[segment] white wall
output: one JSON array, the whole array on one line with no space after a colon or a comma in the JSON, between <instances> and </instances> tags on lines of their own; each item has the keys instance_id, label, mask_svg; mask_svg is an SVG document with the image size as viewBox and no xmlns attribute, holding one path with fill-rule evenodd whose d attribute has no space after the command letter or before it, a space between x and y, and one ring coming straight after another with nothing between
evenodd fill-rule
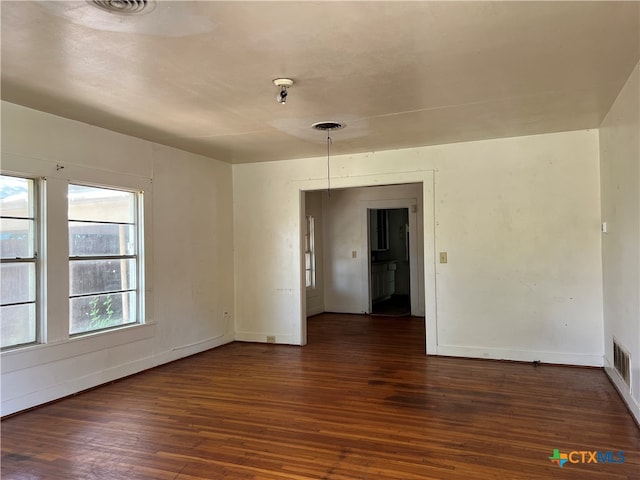
<instances>
[{"instance_id":1,"label":"white wall","mask_svg":"<svg viewBox=\"0 0 640 480\"><path fill-rule=\"evenodd\" d=\"M3 352L1 358L2 416L222 344L233 340L233 236L231 167L227 164L88 125L2 102L2 171L46 177L51 202L64 202L68 179L93 182L109 185L145 189L145 242L147 261L146 305L147 324L84 337L68 338L68 268L66 262L66 218L50 218L47 266L49 273L46 344ZM64 204L50 205L50 212L64 212ZM65 168L57 172L56 164Z\"/></svg>"},{"instance_id":2,"label":"white wall","mask_svg":"<svg viewBox=\"0 0 640 480\"><path fill-rule=\"evenodd\" d=\"M145 185L150 198L147 232L148 246L147 325L73 340L64 339L65 299L52 302L49 314L56 342L2 354L2 416L7 414L233 340L265 341L267 335L275 335L277 343L306 344L305 302L301 245L301 220L304 215L303 192L326 188L326 159L321 157L289 161L230 165L10 104L2 103L2 169L47 176L55 188L63 188L67 178L79 175L109 182ZM598 131L581 131L333 157L333 189L415 183L423 185L424 288L428 353L593 365L602 365L603 347ZM449 264L434 263L438 251L448 251ZM52 270L64 278L65 266ZM56 173L56 162L66 166Z\"/></svg>"},{"instance_id":3,"label":"white wall","mask_svg":"<svg viewBox=\"0 0 640 480\"><path fill-rule=\"evenodd\" d=\"M305 192L326 188L326 159L315 158L276 162L267 162L234 166L234 236L236 311L236 339L243 341L266 341L266 336L275 336L277 343L304 345L306 341L306 310L302 270L301 227L304 213L302 198ZM418 172L401 170L396 174L372 175L346 175L332 179L332 186L335 190L347 187L407 183L424 181L423 188L431 192L433 182L431 169ZM344 168L343 159L332 159L334 171L339 172ZM427 208L425 215L429 216Z\"/></svg>"},{"instance_id":4,"label":"white wall","mask_svg":"<svg viewBox=\"0 0 640 480\"><path fill-rule=\"evenodd\" d=\"M608 232L603 235L602 255L603 263L605 365L607 372L621 392L636 419L640 424L640 112L640 65L635 68L600 127L601 190L602 194L602 221L607 222ZM614 337L630 353L632 391L620 380L619 375L612 369L613 363L612 341Z\"/></svg>"},{"instance_id":5,"label":"white wall","mask_svg":"<svg viewBox=\"0 0 640 480\"><path fill-rule=\"evenodd\" d=\"M603 346L598 131L581 131L332 157L333 188L422 182L424 202L425 293L428 353L602 366ZM234 166L234 199L236 282L236 339L264 341L266 335L276 335L278 343L306 343L300 284L300 191L326 187L326 159L318 158ZM435 251L448 251L449 264L435 264Z\"/></svg>"},{"instance_id":6,"label":"white wall","mask_svg":"<svg viewBox=\"0 0 640 480\"><path fill-rule=\"evenodd\" d=\"M412 205L416 207L414 212L408 214L415 224L416 237L412 249L414 253L412 270L414 291L412 297L412 314L421 316L425 314L424 301L423 272L421 267L424 263L424 249L416 245L423 245L422 230L422 184L406 184L361 188L353 188L334 190L329 198L324 196L324 208L326 213L324 235L325 253L324 257L325 269L325 307L327 311L345 313L370 313L369 272L370 252L368 246L367 209L408 208ZM352 258L355 251L356 257Z\"/></svg>"},{"instance_id":7,"label":"white wall","mask_svg":"<svg viewBox=\"0 0 640 480\"><path fill-rule=\"evenodd\" d=\"M324 225L323 220L322 191L305 192L305 205L306 215L310 215L314 217L315 233L314 237L315 241L316 273L316 281L315 288L306 288L306 312L307 316L315 315L325 311L324 300L324 269L323 262L324 254L323 237Z\"/></svg>"}]
</instances>

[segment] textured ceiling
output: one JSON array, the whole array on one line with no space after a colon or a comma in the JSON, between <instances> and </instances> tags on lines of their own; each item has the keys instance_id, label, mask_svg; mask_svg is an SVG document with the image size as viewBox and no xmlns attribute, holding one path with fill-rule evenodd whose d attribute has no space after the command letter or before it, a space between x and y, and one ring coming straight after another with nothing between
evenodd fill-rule
<instances>
[{"instance_id":1,"label":"textured ceiling","mask_svg":"<svg viewBox=\"0 0 640 480\"><path fill-rule=\"evenodd\" d=\"M640 2L243 2L156 2L152 13L120 16L102 11L83 1L6 1L1 1L2 69L2 96L4 100L233 163L322 156L327 135L309 127L314 121L333 120L346 122L346 129L333 132L333 154L350 153L598 127L640 57ZM294 78L286 105L277 104L274 77Z\"/></svg>"}]
</instances>

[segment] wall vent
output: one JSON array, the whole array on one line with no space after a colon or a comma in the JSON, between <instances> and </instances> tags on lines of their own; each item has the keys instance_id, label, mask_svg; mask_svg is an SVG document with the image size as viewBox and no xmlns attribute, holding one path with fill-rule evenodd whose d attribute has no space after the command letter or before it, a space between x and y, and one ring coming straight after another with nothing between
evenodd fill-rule
<instances>
[{"instance_id":1,"label":"wall vent","mask_svg":"<svg viewBox=\"0 0 640 480\"><path fill-rule=\"evenodd\" d=\"M626 384L630 387L630 357L628 352L623 348L619 344L615 338L613 341L613 347L614 367Z\"/></svg>"}]
</instances>

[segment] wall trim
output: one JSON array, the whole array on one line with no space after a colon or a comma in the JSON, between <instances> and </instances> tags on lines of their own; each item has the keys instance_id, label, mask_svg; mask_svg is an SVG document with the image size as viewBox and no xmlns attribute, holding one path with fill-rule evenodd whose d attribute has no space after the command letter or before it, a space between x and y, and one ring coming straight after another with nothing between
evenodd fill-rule
<instances>
[{"instance_id":1,"label":"wall trim","mask_svg":"<svg viewBox=\"0 0 640 480\"><path fill-rule=\"evenodd\" d=\"M438 344L436 355L484 359L517 361L526 362L538 361L545 363L582 366L599 367L603 367L603 359L602 355L579 354L551 352L543 351L508 349L446 345Z\"/></svg>"},{"instance_id":2,"label":"wall trim","mask_svg":"<svg viewBox=\"0 0 640 480\"><path fill-rule=\"evenodd\" d=\"M424 317L425 313L423 279L421 273L418 250L424 252L424 248L418 249L419 244L424 245L424 241L420 242L421 237L417 230L420 224L418 211L422 211L424 202L419 203L416 197L404 197L400 198L371 200L360 200L361 218L361 225L362 229L361 234L362 243L360 249L364 252L370 252L369 235L369 210L374 209L406 209L408 213L410 244L409 250L414 253L409 255L410 273L410 287L411 315ZM371 279L371 263L368 258L366 261L361 261L361 274L364 281L362 295L362 310L371 313L373 309L370 287ZM424 234L424 227L421 232Z\"/></svg>"},{"instance_id":3,"label":"wall trim","mask_svg":"<svg viewBox=\"0 0 640 480\"><path fill-rule=\"evenodd\" d=\"M235 341L243 342L262 343L266 343L266 337L272 335L276 337L276 341L275 344L294 345L300 346L300 343L297 343L293 340L294 336L290 334L281 333L261 332L235 332Z\"/></svg>"},{"instance_id":4,"label":"wall trim","mask_svg":"<svg viewBox=\"0 0 640 480\"><path fill-rule=\"evenodd\" d=\"M435 354L437 346L437 319L436 296L435 253L435 170L431 168L423 169L384 174L378 173L372 174L337 177L331 179L332 188L353 188L375 186L409 184L422 184L423 271L424 285L420 285L424 298L425 310L426 354ZM292 200L298 203L298 218L301 223L304 212L304 196L303 192L324 189L326 185L326 178L321 179L293 180L288 183L292 196ZM299 336L300 340L292 343L302 345L307 344L306 331L306 300L299 298L300 311L293 327L293 336ZM300 291L304 290L303 276L301 272L294 272L300 285ZM335 309L336 305L325 305L325 311L330 312ZM353 313L360 314L365 313L360 311L352 312L345 311L341 313Z\"/></svg>"}]
</instances>

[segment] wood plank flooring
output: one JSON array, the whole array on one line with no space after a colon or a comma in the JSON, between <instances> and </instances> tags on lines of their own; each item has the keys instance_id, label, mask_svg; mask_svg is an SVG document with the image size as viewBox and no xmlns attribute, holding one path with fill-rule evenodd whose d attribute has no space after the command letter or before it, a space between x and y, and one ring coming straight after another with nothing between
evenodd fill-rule
<instances>
[{"instance_id":1,"label":"wood plank flooring","mask_svg":"<svg viewBox=\"0 0 640 480\"><path fill-rule=\"evenodd\" d=\"M366 479L421 480L535 479L596 480L640 479L640 432L602 370L594 369L424 356L424 327L422 319L323 314L308 320L309 345L302 347L233 343L7 419L2 422L2 479L9 480L61 479L104 480L168 479L175 480L218 479ZM564 454L573 451L624 451L625 463L567 463L561 468L549 460L555 448Z\"/></svg>"}]
</instances>

